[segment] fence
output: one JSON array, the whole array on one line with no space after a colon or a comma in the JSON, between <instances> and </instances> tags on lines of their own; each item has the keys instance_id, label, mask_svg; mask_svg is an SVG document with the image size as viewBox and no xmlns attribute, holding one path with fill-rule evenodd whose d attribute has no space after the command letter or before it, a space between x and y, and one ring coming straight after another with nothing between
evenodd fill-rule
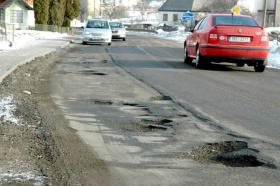
<instances>
[{"instance_id":1,"label":"fence","mask_svg":"<svg viewBox=\"0 0 280 186\"><path fill-rule=\"evenodd\" d=\"M0 23L0 43L1 41L4 42L2 41L14 42L14 33L15 29L14 24Z\"/></svg>"},{"instance_id":2,"label":"fence","mask_svg":"<svg viewBox=\"0 0 280 186\"><path fill-rule=\"evenodd\" d=\"M31 30L44 31L55 32L62 33L66 33L70 35L72 34L72 28L70 27L63 27L51 25L35 24L35 26L29 26L28 29Z\"/></svg>"},{"instance_id":3,"label":"fence","mask_svg":"<svg viewBox=\"0 0 280 186\"><path fill-rule=\"evenodd\" d=\"M15 30L15 26L16 25L7 23L1 22L0 22L0 42L14 42ZM72 35L73 31L71 27L63 27L48 25L43 25L37 24L34 26L29 26L29 30L47 31L54 32L62 33L66 33L70 35Z\"/></svg>"}]
</instances>

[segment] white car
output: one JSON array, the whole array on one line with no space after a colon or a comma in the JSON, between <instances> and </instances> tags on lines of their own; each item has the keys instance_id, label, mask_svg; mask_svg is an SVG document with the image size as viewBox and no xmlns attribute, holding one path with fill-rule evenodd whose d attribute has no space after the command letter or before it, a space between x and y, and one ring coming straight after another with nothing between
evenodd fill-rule
<instances>
[{"instance_id":1,"label":"white car","mask_svg":"<svg viewBox=\"0 0 280 186\"><path fill-rule=\"evenodd\" d=\"M126 30L123 24L124 23L118 22L109 22L110 25L112 30L112 38L115 39L122 39L124 42L126 39Z\"/></svg>"},{"instance_id":2,"label":"white car","mask_svg":"<svg viewBox=\"0 0 280 186\"><path fill-rule=\"evenodd\" d=\"M91 19L89 20L88 20L85 26L83 33L83 38L82 40L83 44L92 43L101 43L99 44L105 43L109 45L111 45L112 37L112 31L108 21L105 19Z\"/></svg>"}]
</instances>

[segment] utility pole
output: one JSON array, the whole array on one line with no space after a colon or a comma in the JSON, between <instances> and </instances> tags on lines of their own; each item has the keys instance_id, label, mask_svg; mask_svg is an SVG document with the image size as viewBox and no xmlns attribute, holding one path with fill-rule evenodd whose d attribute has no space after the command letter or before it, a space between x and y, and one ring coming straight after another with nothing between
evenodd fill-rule
<instances>
[{"instance_id":1,"label":"utility pole","mask_svg":"<svg viewBox=\"0 0 280 186\"><path fill-rule=\"evenodd\" d=\"M264 7L263 14L264 12L263 18L263 22L262 26L265 27L266 25L266 21L267 7L267 0L265 0L264 3Z\"/></svg>"},{"instance_id":2,"label":"utility pole","mask_svg":"<svg viewBox=\"0 0 280 186\"><path fill-rule=\"evenodd\" d=\"M101 8L102 8L101 4L102 6L102 0L98 0L100 1L100 5L99 10L100 8L99 13L100 18L102 15Z\"/></svg>"},{"instance_id":3,"label":"utility pole","mask_svg":"<svg viewBox=\"0 0 280 186\"><path fill-rule=\"evenodd\" d=\"M95 5L96 1L97 0L94 0L94 17L96 17L96 3Z\"/></svg>"}]
</instances>

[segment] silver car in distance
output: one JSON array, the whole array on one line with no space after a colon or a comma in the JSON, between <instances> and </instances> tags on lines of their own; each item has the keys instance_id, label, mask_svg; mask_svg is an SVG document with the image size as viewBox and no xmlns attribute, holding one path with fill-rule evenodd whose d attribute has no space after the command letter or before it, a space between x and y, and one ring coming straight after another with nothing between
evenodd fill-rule
<instances>
[{"instance_id":1,"label":"silver car in distance","mask_svg":"<svg viewBox=\"0 0 280 186\"><path fill-rule=\"evenodd\" d=\"M109 22L110 25L112 30L112 39L122 39L124 42L126 39L126 30L122 22Z\"/></svg>"},{"instance_id":2,"label":"silver car in distance","mask_svg":"<svg viewBox=\"0 0 280 186\"><path fill-rule=\"evenodd\" d=\"M112 31L108 21L105 19L91 19L89 20L88 20L85 26L83 33L83 38L82 40L83 44L94 43L100 43L100 44L104 43L110 45L111 45L112 37Z\"/></svg>"}]
</instances>

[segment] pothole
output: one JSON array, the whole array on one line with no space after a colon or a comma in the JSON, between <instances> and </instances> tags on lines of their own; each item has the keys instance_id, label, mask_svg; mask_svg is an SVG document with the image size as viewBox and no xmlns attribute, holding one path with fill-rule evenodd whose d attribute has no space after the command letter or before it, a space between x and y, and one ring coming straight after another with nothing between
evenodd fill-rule
<instances>
[{"instance_id":1,"label":"pothole","mask_svg":"<svg viewBox=\"0 0 280 186\"><path fill-rule=\"evenodd\" d=\"M106 73L100 72L93 70L83 70L78 72L82 73L80 74L89 75L101 75L99 76L108 75Z\"/></svg>"},{"instance_id":2,"label":"pothole","mask_svg":"<svg viewBox=\"0 0 280 186\"><path fill-rule=\"evenodd\" d=\"M265 160L265 158L259 156L257 150L248 148L248 143L241 141L224 141L226 142L214 143L209 143L202 145L197 148L191 150L186 154L185 158L190 158L201 163L218 163L226 165L224 166L237 167L265 167L275 169L277 167L270 162Z\"/></svg>"},{"instance_id":3,"label":"pothole","mask_svg":"<svg viewBox=\"0 0 280 186\"><path fill-rule=\"evenodd\" d=\"M95 62L107 63L107 60L105 59L100 59L96 58L93 56L89 57L84 57L81 59L88 60L92 60L89 62L82 62L85 63L97 63Z\"/></svg>"},{"instance_id":4,"label":"pothole","mask_svg":"<svg viewBox=\"0 0 280 186\"><path fill-rule=\"evenodd\" d=\"M147 115L145 114L150 113L150 109L147 107L143 105L140 105L136 103L125 103L127 102L121 104L125 107L121 107L120 109L127 112L132 113L134 113L142 116L143 115ZM143 112L140 111L145 111ZM138 112L139 111L141 112Z\"/></svg>"},{"instance_id":5,"label":"pothole","mask_svg":"<svg viewBox=\"0 0 280 186\"><path fill-rule=\"evenodd\" d=\"M173 99L169 96L155 96L157 97L152 97L151 100L159 101L160 100L171 100Z\"/></svg>"},{"instance_id":6,"label":"pothole","mask_svg":"<svg viewBox=\"0 0 280 186\"><path fill-rule=\"evenodd\" d=\"M166 131L168 128L168 126L173 126L169 124L167 124L172 122L172 120L166 119L143 119L137 122L127 123L120 125L120 129L124 131L139 132L151 132L162 131Z\"/></svg>"},{"instance_id":7,"label":"pothole","mask_svg":"<svg viewBox=\"0 0 280 186\"><path fill-rule=\"evenodd\" d=\"M158 125L167 125L173 121L169 119L142 119L142 122L147 124Z\"/></svg>"},{"instance_id":8,"label":"pothole","mask_svg":"<svg viewBox=\"0 0 280 186\"><path fill-rule=\"evenodd\" d=\"M177 117L184 118L189 116L186 114L177 114Z\"/></svg>"},{"instance_id":9,"label":"pothole","mask_svg":"<svg viewBox=\"0 0 280 186\"><path fill-rule=\"evenodd\" d=\"M138 106L138 104L134 103L123 103L124 106Z\"/></svg>"},{"instance_id":10,"label":"pothole","mask_svg":"<svg viewBox=\"0 0 280 186\"><path fill-rule=\"evenodd\" d=\"M112 101L108 100L91 100L89 101L95 103L93 104L102 105L111 105L114 103Z\"/></svg>"}]
</instances>

